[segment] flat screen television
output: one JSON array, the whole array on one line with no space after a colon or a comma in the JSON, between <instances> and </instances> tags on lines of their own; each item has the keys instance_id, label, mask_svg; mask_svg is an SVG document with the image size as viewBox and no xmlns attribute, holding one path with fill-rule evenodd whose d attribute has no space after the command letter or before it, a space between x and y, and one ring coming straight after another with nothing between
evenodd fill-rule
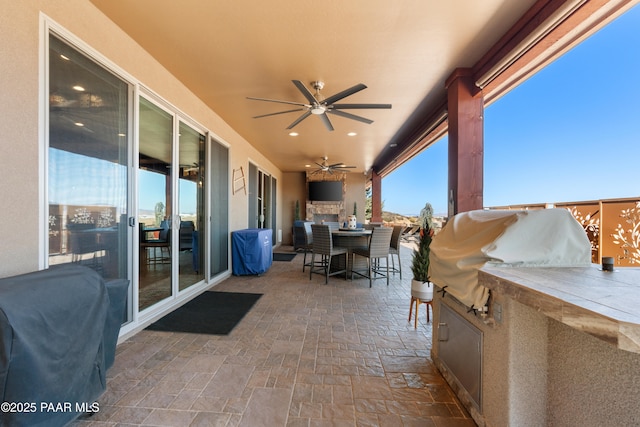
<instances>
[{"instance_id":1,"label":"flat screen television","mask_svg":"<svg viewBox=\"0 0 640 427\"><path fill-rule=\"evenodd\" d=\"M342 181L309 181L309 201L342 201Z\"/></svg>"}]
</instances>

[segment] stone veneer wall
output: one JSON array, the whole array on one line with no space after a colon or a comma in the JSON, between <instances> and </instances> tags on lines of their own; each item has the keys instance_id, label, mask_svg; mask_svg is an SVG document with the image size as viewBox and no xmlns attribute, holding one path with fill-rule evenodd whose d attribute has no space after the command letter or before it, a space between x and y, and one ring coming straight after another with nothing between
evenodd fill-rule
<instances>
[{"instance_id":1,"label":"stone veneer wall","mask_svg":"<svg viewBox=\"0 0 640 427\"><path fill-rule=\"evenodd\" d=\"M308 193L308 182L313 181L342 181L342 199L340 202L332 201L306 201L306 220L310 221L314 221L314 215L337 215L338 222L342 223L346 222L347 218L345 206L346 180L346 173L335 173L331 174L325 173L311 174L307 172L306 176L307 186L307 195Z\"/></svg>"}]
</instances>

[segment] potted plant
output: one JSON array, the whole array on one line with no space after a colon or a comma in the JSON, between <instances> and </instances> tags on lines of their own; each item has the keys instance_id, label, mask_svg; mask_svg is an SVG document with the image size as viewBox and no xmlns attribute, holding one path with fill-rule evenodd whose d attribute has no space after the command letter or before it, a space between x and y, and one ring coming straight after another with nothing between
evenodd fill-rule
<instances>
[{"instance_id":1,"label":"potted plant","mask_svg":"<svg viewBox=\"0 0 640 427\"><path fill-rule=\"evenodd\" d=\"M433 209L430 203L426 203L425 207L420 211L420 239L418 249L414 250L411 267L413 275L411 291L412 297L418 298L419 300L428 301L432 300L433 296L433 285L429 279L429 264L430 246L433 234Z\"/></svg>"},{"instance_id":2,"label":"potted plant","mask_svg":"<svg viewBox=\"0 0 640 427\"><path fill-rule=\"evenodd\" d=\"M294 219L295 221L299 221L301 219L300 216L300 204L299 200L296 200L295 205L294 215Z\"/></svg>"}]
</instances>

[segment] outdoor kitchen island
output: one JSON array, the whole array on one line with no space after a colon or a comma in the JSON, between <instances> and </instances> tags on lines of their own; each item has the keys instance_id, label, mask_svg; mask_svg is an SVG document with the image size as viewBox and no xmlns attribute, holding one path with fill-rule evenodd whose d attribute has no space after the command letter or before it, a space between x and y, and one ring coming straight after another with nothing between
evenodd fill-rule
<instances>
[{"instance_id":1,"label":"outdoor kitchen island","mask_svg":"<svg viewBox=\"0 0 640 427\"><path fill-rule=\"evenodd\" d=\"M432 358L480 426L640 426L640 268L617 268L614 272L603 271L598 264L585 267L483 267L478 272L478 285L491 291L487 312L476 313L445 292L434 292L434 325L442 326L434 329ZM443 327L453 317L462 320L463 327L480 336L476 355L468 350L462 353L462 369L451 362L441 360L442 344L452 340L454 333ZM469 372L469 366L479 368L479 372ZM475 374L478 381L469 380Z\"/></svg>"},{"instance_id":2,"label":"outdoor kitchen island","mask_svg":"<svg viewBox=\"0 0 640 427\"><path fill-rule=\"evenodd\" d=\"M430 278L435 286L433 304L434 318L432 360L479 426L502 427L521 426L640 426L640 269L626 268L605 271L591 262L591 245L581 224L565 209L471 211L456 214L433 239L430 246Z\"/></svg>"}]
</instances>

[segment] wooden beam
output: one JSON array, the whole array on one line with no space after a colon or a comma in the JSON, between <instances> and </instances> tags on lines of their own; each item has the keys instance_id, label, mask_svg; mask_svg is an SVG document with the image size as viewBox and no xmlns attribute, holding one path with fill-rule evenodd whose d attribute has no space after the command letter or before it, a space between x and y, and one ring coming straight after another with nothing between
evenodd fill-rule
<instances>
[{"instance_id":1,"label":"wooden beam","mask_svg":"<svg viewBox=\"0 0 640 427\"><path fill-rule=\"evenodd\" d=\"M382 222L382 210L381 187L382 177L374 170L372 170L371 179L371 185L372 207L372 214L370 222Z\"/></svg>"},{"instance_id":2,"label":"wooden beam","mask_svg":"<svg viewBox=\"0 0 640 427\"><path fill-rule=\"evenodd\" d=\"M450 217L458 213L483 208L483 101L482 94L477 94L472 69L458 69L447 79L446 86L448 93L448 115L449 131L448 174L449 210L448 214Z\"/></svg>"}]
</instances>

